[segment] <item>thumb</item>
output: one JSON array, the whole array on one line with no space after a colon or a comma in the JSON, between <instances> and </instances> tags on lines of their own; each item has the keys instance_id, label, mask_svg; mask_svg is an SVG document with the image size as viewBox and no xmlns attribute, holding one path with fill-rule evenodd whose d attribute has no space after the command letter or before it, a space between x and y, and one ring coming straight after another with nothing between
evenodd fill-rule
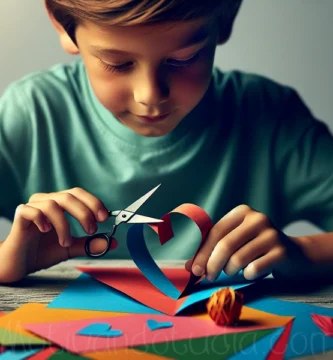
<instances>
[{"instance_id":1,"label":"thumb","mask_svg":"<svg viewBox=\"0 0 333 360\"><path fill-rule=\"evenodd\" d=\"M73 237L73 242L71 246L67 248L68 254L68 258L73 258L78 257L87 256L85 249L86 240L88 239L88 235L84 237ZM101 238L96 238L90 242L90 249L92 253L100 253L104 251L107 246L107 243L105 239ZM113 237L111 240L111 245L109 251L111 251L117 248L118 244L117 240Z\"/></svg>"},{"instance_id":2,"label":"thumb","mask_svg":"<svg viewBox=\"0 0 333 360\"><path fill-rule=\"evenodd\" d=\"M193 271L192 270L193 259L189 259L191 260L186 261L185 265L185 269L189 272Z\"/></svg>"}]
</instances>

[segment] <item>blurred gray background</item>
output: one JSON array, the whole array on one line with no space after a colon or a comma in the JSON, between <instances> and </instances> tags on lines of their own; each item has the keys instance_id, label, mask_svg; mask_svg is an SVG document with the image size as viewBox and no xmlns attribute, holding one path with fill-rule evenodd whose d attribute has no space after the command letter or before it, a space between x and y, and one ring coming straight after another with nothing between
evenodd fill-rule
<instances>
[{"instance_id":1,"label":"blurred gray background","mask_svg":"<svg viewBox=\"0 0 333 360\"><path fill-rule=\"evenodd\" d=\"M217 49L216 64L223 69L238 69L261 74L296 88L316 117L326 122L333 131L333 39L333 0L245 0L235 24L233 35L229 43ZM60 46L55 32L51 26L45 12L42 0L0 0L0 95L8 84L30 72L45 69L56 63L72 61L72 57L64 53ZM288 235L299 235L315 233L320 230L305 222L297 222L284 229ZM6 219L0 219L0 239L5 240L11 225Z\"/></svg>"}]
</instances>

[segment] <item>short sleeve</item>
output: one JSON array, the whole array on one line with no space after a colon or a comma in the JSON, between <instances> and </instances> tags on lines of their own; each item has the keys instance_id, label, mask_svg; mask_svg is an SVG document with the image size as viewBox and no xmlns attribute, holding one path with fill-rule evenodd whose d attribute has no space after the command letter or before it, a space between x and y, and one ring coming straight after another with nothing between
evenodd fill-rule
<instances>
[{"instance_id":1,"label":"short sleeve","mask_svg":"<svg viewBox=\"0 0 333 360\"><path fill-rule=\"evenodd\" d=\"M12 220L16 208L21 202L21 190L24 185L24 179L22 179L22 170L27 167L22 162L27 157L24 156L24 147L30 134L26 130L27 115L22 94L17 86L11 84L0 98L0 217L4 217Z\"/></svg>"},{"instance_id":2,"label":"short sleeve","mask_svg":"<svg viewBox=\"0 0 333 360\"><path fill-rule=\"evenodd\" d=\"M279 189L281 206L280 211L284 212L282 216L291 221L306 220L326 231L333 231L333 139L332 134L326 124L314 118L311 112L306 106L298 94L294 90L288 89L286 100L276 127L274 143L277 185Z\"/></svg>"}]
</instances>

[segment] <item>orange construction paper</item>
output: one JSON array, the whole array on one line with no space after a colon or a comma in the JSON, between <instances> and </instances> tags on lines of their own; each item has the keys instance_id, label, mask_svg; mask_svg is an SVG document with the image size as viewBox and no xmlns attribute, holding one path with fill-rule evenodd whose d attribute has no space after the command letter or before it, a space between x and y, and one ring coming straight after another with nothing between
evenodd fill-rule
<instances>
[{"instance_id":1,"label":"orange construction paper","mask_svg":"<svg viewBox=\"0 0 333 360\"><path fill-rule=\"evenodd\" d=\"M16 310L0 318L0 328L35 338L38 338L23 328L23 325L29 323L46 323L56 321L73 320L88 319L101 317L126 316L128 313L123 313L99 311L64 309L45 308L46 304L29 303L22 306Z\"/></svg>"},{"instance_id":2,"label":"orange construction paper","mask_svg":"<svg viewBox=\"0 0 333 360\"><path fill-rule=\"evenodd\" d=\"M148 353L139 351L135 349L115 349L117 350L106 351L102 351L91 353L84 353L80 355L87 357L91 359L98 360L112 359L113 360L131 360L135 359L135 360L139 359L146 360L164 360L169 359L171 358L159 356L155 354Z\"/></svg>"}]
</instances>

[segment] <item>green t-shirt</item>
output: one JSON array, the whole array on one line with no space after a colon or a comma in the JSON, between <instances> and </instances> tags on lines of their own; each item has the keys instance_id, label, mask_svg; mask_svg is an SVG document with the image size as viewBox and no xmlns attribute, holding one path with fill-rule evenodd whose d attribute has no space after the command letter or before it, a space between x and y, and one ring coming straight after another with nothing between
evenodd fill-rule
<instances>
[{"instance_id":1,"label":"green t-shirt","mask_svg":"<svg viewBox=\"0 0 333 360\"><path fill-rule=\"evenodd\" d=\"M53 192L80 186L100 198L109 209L122 209L160 183L163 184L140 210L140 214L153 217L160 217L183 203L194 203L205 209L215 223L236 205L246 204L269 216L277 227L282 228L294 220L307 220L327 231L333 231L333 139L325 124L315 119L294 90L259 76L235 71L224 73L215 68L209 90L199 105L170 133L162 137L152 138L140 136L122 124L98 102L92 90L82 60L68 65L57 65L49 70L31 74L9 86L0 100L0 215L12 220L16 206L27 202L32 194L38 192ZM199 238L197 228L188 219L174 215L176 239L161 247L152 232L147 230L147 241L152 254L159 259L174 259L191 258ZM128 258L125 235L129 225L122 225L117 229L118 249L110 254L110 258ZM85 232L77 221L69 216L73 236L84 236ZM112 221L99 225L99 231L107 231Z\"/></svg>"}]
</instances>

